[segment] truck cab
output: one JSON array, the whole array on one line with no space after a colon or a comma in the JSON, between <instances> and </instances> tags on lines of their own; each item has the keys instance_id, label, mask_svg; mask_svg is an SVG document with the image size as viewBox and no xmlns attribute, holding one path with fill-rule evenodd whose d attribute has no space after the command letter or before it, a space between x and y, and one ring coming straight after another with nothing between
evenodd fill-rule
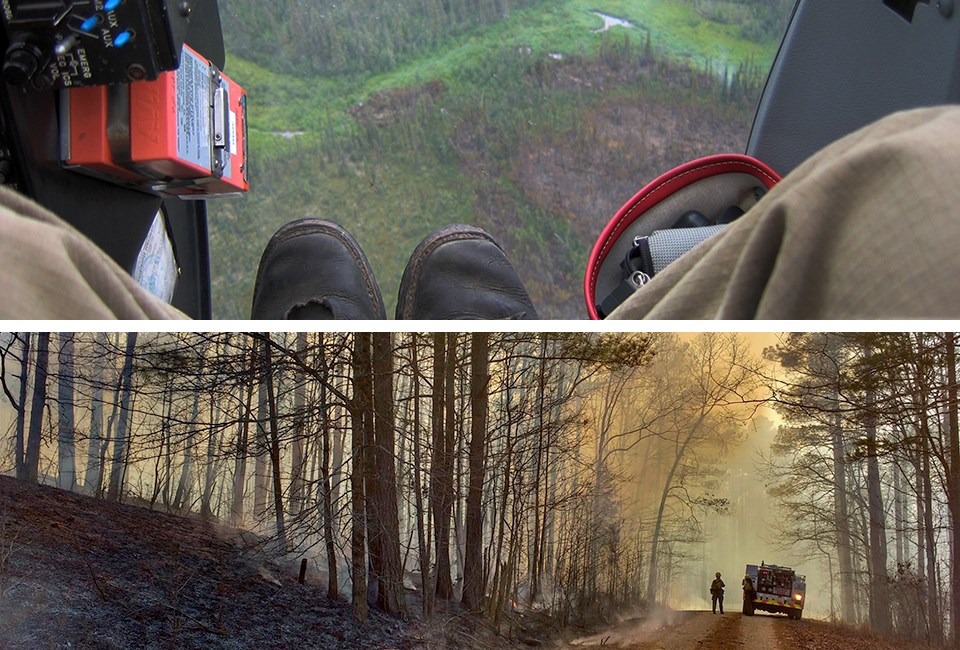
<instances>
[{"instance_id":1,"label":"truck cab","mask_svg":"<svg viewBox=\"0 0 960 650\"><path fill-rule=\"evenodd\" d=\"M798 575L789 567L762 563L758 565L746 564L743 599L743 615L752 616L756 610L786 614L793 619L801 619L805 602L806 582L805 576Z\"/></svg>"}]
</instances>

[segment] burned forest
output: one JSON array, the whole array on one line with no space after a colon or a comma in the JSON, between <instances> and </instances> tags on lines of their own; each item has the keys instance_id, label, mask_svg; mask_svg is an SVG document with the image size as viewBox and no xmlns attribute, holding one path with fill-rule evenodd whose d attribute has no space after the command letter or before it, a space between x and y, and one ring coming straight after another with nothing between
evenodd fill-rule
<instances>
[{"instance_id":1,"label":"burned forest","mask_svg":"<svg viewBox=\"0 0 960 650\"><path fill-rule=\"evenodd\" d=\"M251 647L598 647L619 638L620 647L645 648L671 637L675 647L715 647L703 639L759 634L789 649L835 633L808 618L843 622L846 632L948 646L956 636L950 587L957 572L951 537L957 475L955 338L944 334L791 334L787 335L510 333L6 333L0 347L5 402L0 415L0 636L18 647ZM742 568L765 561L793 565L809 584L803 622L739 614ZM713 622L707 589L715 571L725 575L729 622Z\"/></svg>"}]
</instances>

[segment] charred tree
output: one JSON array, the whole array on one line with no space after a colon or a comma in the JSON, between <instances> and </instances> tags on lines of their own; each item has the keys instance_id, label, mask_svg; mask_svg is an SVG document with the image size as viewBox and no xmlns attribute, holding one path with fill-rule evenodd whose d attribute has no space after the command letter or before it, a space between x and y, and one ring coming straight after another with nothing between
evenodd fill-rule
<instances>
[{"instance_id":1,"label":"charred tree","mask_svg":"<svg viewBox=\"0 0 960 650\"><path fill-rule=\"evenodd\" d=\"M889 595L887 589L887 548L885 515L882 499L877 442L877 429L875 416L868 411L865 421L867 452L868 507L869 512L871 585L870 612L871 628L882 634L891 633ZM875 398L874 389L870 388L867 393L868 409Z\"/></svg>"},{"instance_id":2,"label":"charred tree","mask_svg":"<svg viewBox=\"0 0 960 650\"><path fill-rule=\"evenodd\" d=\"M483 533L482 500L485 469L485 453L487 430L488 387L489 377L488 342L490 336L486 333L473 333L471 348L471 378L470 383L471 425L469 449L469 478L466 507L466 544L464 564L464 577L462 603L468 610L476 610L481 607L485 589L482 561Z\"/></svg>"},{"instance_id":3,"label":"charred tree","mask_svg":"<svg viewBox=\"0 0 960 650\"><path fill-rule=\"evenodd\" d=\"M820 366L831 387L827 404L833 461L834 523L837 545L841 603L841 620L850 624L855 622L854 606L853 565L850 539L846 457L839 402L840 380L839 368L840 364L841 346L838 339L827 334L825 358L818 359L814 363Z\"/></svg>"},{"instance_id":4,"label":"charred tree","mask_svg":"<svg viewBox=\"0 0 960 650\"><path fill-rule=\"evenodd\" d=\"M113 453L107 499L112 500L121 500L123 490L123 477L125 473L125 463L127 456L127 447L129 443L129 432L131 424L131 403L133 395L132 380L133 376L134 354L137 338L137 332L127 333L126 347L123 367L120 378L120 395L119 412L112 435L113 441Z\"/></svg>"},{"instance_id":5,"label":"charred tree","mask_svg":"<svg viewBox=\"0 0 960 650\"><path fill-rule=\"evenodd\" d=\"M187 425L187 433L180 476L174 498L174 506L177 511L181 512L190 511L193 502L194 474L194 460L196 452L198 431L200 427L199 417L200 409L201 382L206 362L206 345L201 345L198 350L192 388L191 415Z\"/></svg>"},{"instance_id":6,"label":"charred tree","mask_svg":"<svg viewBox=\"0 0 960 650\"><path fill-rule=\"evenodd\" d=\"M246 383L241 386L244 391L243 412L238 429L235 451L234 478L231 506L231 523L235 526L242 525L244 517L244 501L246 482L247 460L249 452L249 430L252 419L252 400L257 374L256 370L257 358L257 346L249 340L248 347L250 357Z\"/></svg>"},{"instance_id":7,"label":"charred tree","mask_svg":"<svg viewBox=\"0 0 960 650\"><path fill-rule=\"evenodd\" d=\"M417 337L414 333L412 338L411 353L413 376L413 418L412 422L413 450L413 488L415 503L421 586L423 618L430 620L433 614L434 592L431 577L431 552L430 543L426 529L429 525L430 515L425 510L423 499L422 480L421 416L420 405L420 374Z\"/></svg>"},{"instance_id":8,"label":"charred tree","mask_svg":"<svg viewBox=\"0 0 960 650\"><path fill-rule=\"evenodd\" d=\"M535 451L534 499L533 510L532 545L530 557L528 562L530 579L529 604L534 604L540 594L541 573L543 569L543 542L545 527L545 517L541 518L541 497L545 505L548 495L541 489L542 477L547 471L549 452L549 443L546 428L546 412L545 400L546 396L547 336L541 336L538 366L535 409L536 415L536 431L537 445Z\"/></svg>"},{"instance_id":9,"label":"charred tree","mask_svg":"<svg viewBox=\"0 0 960 650\"><path fill-rule=\"evenodd\" d=\"M366 465L365 432L371 408L368 402L370 391L367 385L370 379L370 351L368 334L355 334L353 344L353 362L354 394L350 408L352 427L351 436L352 442L351 493L352 521L351 559L352 575L352 605L354 618L363 624L368 618L365 512L366 508L365 497L364 474Z\"/></svg>"},{"instance_id":10,"label":"charred tree","mask_svg":"<svg viewBox=\"0 0 960 650\"><path fill-rule=\"evenodd\" d=\"M304 473L305 469L304 446L304 441L306 434L307 415L306 410L306 382L302 366L297 364L294 380L293 416L294 420L289 504L289 508L292 515L298 514L304 505ZM303 364L306 360L307 336L305 331L296 334L295 353Z\"/></svg>"},{"instance_id":11,"label":"charred tree","mask_svg":"<svg viewBox=\"0 0 960 650\"><path fill-rule=\"evenodd\" d=\"M25 479L24 473L26 469L25 449L26 445L25 433L27 408L28 374L32 334L25 332L21 335L21 351L19 385L19 401L16 405L17 413L15 440L15 471L18 479Z\"/></svg>"},{"instance_id":12,"label":"charred tree","mask_svg":"<svg viewBox=\"0 0 960 650\"><path fill-rule=\"evenodd\" d=\"M405 615L402 566L400 556L399 522L396 483L395 446L395 418L393 389L393 347L390 334L375 332L372 336L373 422L374 444L367 449L372 455L373 474L367 478L371 489L369 508L372 513L369 528L371 554L376 550L372 558L379 582L377 599L378 607L387 613L397 616Z\"/></svg>"},{"instance_id":13,"label":"charred tree","mask_svg":"<svg viewBox=\"0 0 960 650\"><path fill-rule=\"evenodd\" d=\"M322 431L320 471L321 475L320 490L323 535L328 574L328 597L335 601L339 596L337 556L334 539L333 498L331 486L331 427L330 409L327 399L327 383L329 379L329 373L325 350L323 333L318 333L317 359L321 374L320 391L320 416Z\"/></svg>"},{"instance_id":14,"label":"charred tree","mask_svg":"<svg viewBox=\"0 0 960 650\"><path fill-rule=\"evenodd\" d=\"M960 645L960 545L956 537L956 527L960 521L960 415L958 415L958 395L956 361L956 346L955 333L946 333L946 345L948 430L948 461L946 469L946 488L952 535L951 543L950 580L951 608L951 637L955 646Z\"/></svg>"},{"instance_id":15,"label":"charred tree","mask_svg":"<svg viewBox=\"0 0 960 650\"><path fill-rule=\"evenodd\" d=\"M942 641L943 633L938 585L937 552L933 515L934 511L930 459L934 442L929 407L932 397L932 387L927 373L928 365L924 359L930 352L922 335L917 334L912 342L913 356L912 364L914 400L918 406L916 415L917 441L910 460L914 467L917 479L916 486L918 569L919 578L926 579L927 620L931 641L938 644Z\"/></svg>"},{"instance_id":16,"label":"charred tree","mask_svg":"<svg viewBox=\"0 0 960 650\"><path fill-rule=\"evenodd\" d=\"M258 402L255 433L253 449L255 457L254 462L254 492L253 515L258 522L263 521L267 514L267 493L269 489L269 472L267 431L269 416L269 405L267 389L266 362L261 348L258 352L260 356Z\"/></svg>"},{"instance_id":17,"label":"charred tree","mask_svg":"<svg viewBox=\"0 0 960 650\"><path fill-rule=\"evenodd\" d=\"M60 345L58 356L57 398L58 412L57 440L58 446L58 485L60 489L73 491L77 485L75 449L74 388L74 337L72 333L60 333Z\"/></svg>"},{"instance_id":18,"label":"charred tree","mask_svg":"<svg viewBox=\"0 0 960 650\"><path fill-rule=\"evenodd\" d=\"M107 368L105 351L107 340L105 333L96 333L95 338L92 385L91 389L91 410L89 424L88 446L84 482L85 491L89 494L94 495L99 484L102 471L100 464L100 447L102 443L102 435L104 402L103 398L104 390L107 380Z\"/></svg>"},{"instance_id":19,"label":"charred tree","mask_svg":"<svg viewBox=\"0 0 960 650\"><path fill-rule=\"evenodd\" d=\"M283 494L281 482L281 465L278 423L278 408L275 390L270 339L271 334L267 333L263 341L266 384L269 420L269 454L271 463L273 484L273 502L275 514L276 533L278 541L278 546L281 551L286 552L288 546L287 542L283 502Z\"/></svg>"},{"instance_id":20,"label":"charred tree","mask_svg":"<svg viewBox=\"0 0 960 650\"><path fill-rule=\"evenodd\" d=\"M445 333L433 333L433 383L432 412L433 456L431 464L430 499L434 515L434 534L436 563L435 594L437 598L450 599L453 595L449 549L450 525L452 510L452 476L453 466L444 418L445 409L452 407L445 403L447 397L446 384L453 384L452 360L447 356L450 349Z\"/></svg>"},{"instance_id":21,"label":"charred tree","mask_svg":"<svg viewBox=\"0 0 960 650\"><path fill-rule=\"evenodd\" d=\"M207 445L206 463L204 474L203 488L201 494L201 519L206 520L213 518L212 505L213 493L219 468L217 459L219 444L219 410L217 406L218 400L211 398L209 402L208 426L209 434ZM230 346L230 334L226 334L226 339L223 343L216 341L214 345L213 359L221 359L225 348Z\"/></svg>"},{"instance_id":22,"label":"charred tree","mask_svg":"<svg viewBox=\"0 0 960 650\"><path fill-rule=\"evenodd\" d=\"M43 413L46 401L50 333L37 333L37 353L35 365L30 421L24 458L23 471L19 478L31 483L37 483L39 476L39 467Z\"/></svg>"}]
</instances>

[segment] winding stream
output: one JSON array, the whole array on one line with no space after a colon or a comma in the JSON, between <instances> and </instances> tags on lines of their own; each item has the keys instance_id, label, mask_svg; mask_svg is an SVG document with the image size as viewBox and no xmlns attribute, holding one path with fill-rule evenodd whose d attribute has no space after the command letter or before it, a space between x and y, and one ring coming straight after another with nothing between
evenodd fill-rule
<instances>
[{"instance_id":1,"label":"winding stream","mask_svg":"<svg viewBox=\"0 0 960 650\"><path fill-rule=\"evenodd\" d=\"M628 28L632 28L636 25L627 20L605 14L598 11L592 11L593 14L596 15L602 19L604 23L602 27L592 30L593 32L598 33L607 31L613 27L618 26L622 26Z\"/></svg>"}]
</instances>

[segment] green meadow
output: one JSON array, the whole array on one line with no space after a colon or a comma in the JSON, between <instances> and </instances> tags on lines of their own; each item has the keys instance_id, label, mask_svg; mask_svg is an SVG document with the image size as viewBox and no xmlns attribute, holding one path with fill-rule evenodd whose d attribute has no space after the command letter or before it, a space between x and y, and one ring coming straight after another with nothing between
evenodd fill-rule
<instances>
[{"instance_id":1,"label":"green meadow","mask_svg":"<svg viewBox=\"0 0 960 650\"><path fill-rule=\"evenodd\" d=\"M259 255L272 233L285 222L303 216L328 217L352 231L370 258L391 314L399 279L411 250L433 229L455 221L482 226L501 240L528 286L543 318L585 318L580 287L585 259L601 226L624 200L656 174L691 157L743 146L760 88L777 47L791 2L780 0L711 1L707 0L409 0L395 3L355 0L347 5L322 1L221 0L228 54L226 72L248 91L252 190L247 197L210 202L214 318L247 318ZM624 22L605 30L601 13Z\"/></svg>"}]
</instances>

